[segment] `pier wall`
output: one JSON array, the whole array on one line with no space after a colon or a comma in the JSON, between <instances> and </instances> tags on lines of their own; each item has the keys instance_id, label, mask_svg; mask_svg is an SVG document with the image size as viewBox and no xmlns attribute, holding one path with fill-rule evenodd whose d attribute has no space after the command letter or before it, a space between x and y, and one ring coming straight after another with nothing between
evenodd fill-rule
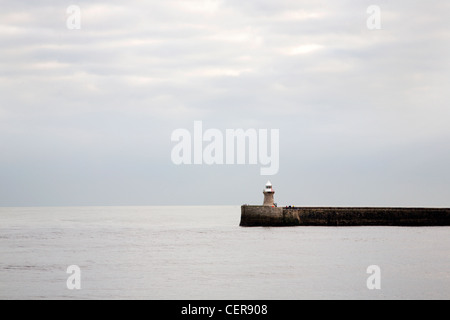
<instances>
[{"instance_id":1,"label":"pier wall","mask_svg":"<svg viewBox=\"0 0 450 320\"><path fill-rule=\"evenodd\" d=\"M243 205L241 208L241 217L240 226L450 226L450 208L392 208L370 207L304 207L292 208Z\"/></svg>"}]
</instances>

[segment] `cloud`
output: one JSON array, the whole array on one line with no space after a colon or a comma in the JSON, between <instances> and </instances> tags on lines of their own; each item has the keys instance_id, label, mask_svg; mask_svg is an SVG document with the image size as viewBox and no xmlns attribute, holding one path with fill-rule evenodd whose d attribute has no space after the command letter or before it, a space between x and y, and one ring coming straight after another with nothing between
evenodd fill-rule
<instances>
[{"instance_id":1,"label":"cloud","mask_svg":"<svg viewBox=\"0 0 450 320\"><path fill-rule=\"evenodd\" d=\"M306 168L311 171L304 184L316 177L323 180L336 164L333 159L339 158L350 163L355 155L370 169L380 160L370 156L398 149L398 156L408 161L417 143L430 144L429 152L436 154L436 168L449 159L447 154L437 154L438 146L449 139L450 133L446 120L449 116L447 81L449 73L449 35L447 25L448 4L440 0L425 4L418 1L380 2L382 30L368 30L366 24L368 3L284 0L276 1L263 0L253 1L172 0L143 2L95 1L78 1L81 11L81 30L68 30L66 26L66 5L56 1L45 1L44 5L34 1L4 2L0 14L0 36L2 43L0 54L0 143L5 153L0 163L0 173L12 172L0 183L5 191L16 178L38 188L39 182L33 180L34 162L43 161L48 175L52 176L51 165L66 166L65 173L73 169L79 173L77 179L100 185L102 177L89 174L100 162L111 167L109 179L113 180L120 163L139 163L138 168L121 168L120 179L126 179L131 189L145 185L135 171L145 172L145 179L152 175L159 183L167 185L166 178L175 183L175 172L170 160L170 133L177 128L191 126L194 120L204 120L205 126L219 128L279 128L282 142L279 184L293 185L289 172L294 176ZM207 170L184 168L176 169L179 185L187 183L195 170L200 185L212 171L224 176L224 185L235 185L240 176L252 177L258 170L214 167ZM49 192L37 202L52 203L52 191L69 185L74 178L70 174L57 185L48 183ZM0 204L32 204L34 200L21 201L18 193L7 191L0 200ZM101 200L118 193L109 187L96 193ZM362 181L361 171L347 171L348 180ZM164 203L171 203L173 196L162 194L157 197ZM318 154L305 163L304 150ZM367 186L368 193L376 192L382 184ZM332 194L333 184L325 185L325 194ZM431 169L418 166L424 178ZM444 194L448 190L440 185L435 194ZM134 186L126 177L128 172L138 183ZM181 192L176 195L181 203L188 200ZM214 191L205 187L205 192L215 199ZM419 179L415 189L422 189ZM386 176L394 172L386 169Z\"/></svg>"},{"instance_id":2,"label":"cloud","mask_svg":"<svg viewBox=\"0 0 450 320\"><path fill-rule=\"evenodd\" d=\"M323 48L323 46L318 44L303 44L305 45L295 46L297 47L288 48L285 52L286 54L291 55L296 55L307 54L312 53Z\"/></svg>"}]
</instances>

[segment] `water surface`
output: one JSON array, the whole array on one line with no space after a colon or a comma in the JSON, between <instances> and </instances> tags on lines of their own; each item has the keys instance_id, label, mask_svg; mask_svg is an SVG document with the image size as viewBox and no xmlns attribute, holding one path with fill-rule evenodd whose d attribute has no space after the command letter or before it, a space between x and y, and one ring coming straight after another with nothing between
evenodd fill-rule
<instances>
[{"instance_id":1,"label":"water surface","mask_svg":"<svg viewBox=\"0 0 450 320\"><path fill-rule=\"evenodd\" d=\"M240 210L239 206L215 206L193 207L174 206L170 207L98 207L0 208L0 299L413 299L450 299L450 227L313 227L239 228ZM81 270L81 290L68 290L66 284L68 276L66 270L69 265L78 265ZM381 290L368 290L366 283L369 276L366 272L369 265L378 265L381 270Z\"/></svg>"}]
</instances>

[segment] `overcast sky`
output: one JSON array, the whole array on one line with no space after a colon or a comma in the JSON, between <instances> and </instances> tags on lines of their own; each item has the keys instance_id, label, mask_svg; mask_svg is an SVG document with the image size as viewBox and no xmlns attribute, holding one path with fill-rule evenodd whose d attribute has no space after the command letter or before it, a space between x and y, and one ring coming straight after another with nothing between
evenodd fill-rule
<instances>
[{"instance_id":1,"label":"overcast sky","mask_svg":"<svg viewBox=\"0 0 450 320\"><path fill-rule=\"evenodd\" d=\"M450 206L450 1L349 1L243 0L85 1L0 1L0 206L118 205L183 205L262 204L264 183L270 178L275 190L275 201L281 205L416 206ZM171 133L180 127L192 131L195 120L202 121L204 129L280 129L280 169L275 176L260 176L260 165L175 165L171 159ZM381 30L369 30L366 25L369 4L381 8ZM81 11L81 30L71 30L66 25L69 5L78 5Z\"/></svg>"}]
</instances>

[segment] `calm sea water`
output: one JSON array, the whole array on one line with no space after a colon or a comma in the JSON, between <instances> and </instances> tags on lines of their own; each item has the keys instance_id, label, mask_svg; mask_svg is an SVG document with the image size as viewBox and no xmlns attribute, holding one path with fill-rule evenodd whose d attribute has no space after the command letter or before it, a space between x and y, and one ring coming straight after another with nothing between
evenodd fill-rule
<instances>
[{"instance_id":1,"label":"calm sea water","mask_svg":"<svg viewBox=\"0 0 450 320\"><path fill-rule=\"evenodd\" d=\"M0 208L0 299L450 299L450 227L315 227L247 228L239 227L240 207L236 206L175 207L75 207L53 208ZM81 290L68 290L66 283L69 276L66 272L69 265L79 265L81 272ZM366 283L369 276L366 271L369 265L378 265L381 270L381 290L369 290Z\"/></svg>"}]
</instances>

